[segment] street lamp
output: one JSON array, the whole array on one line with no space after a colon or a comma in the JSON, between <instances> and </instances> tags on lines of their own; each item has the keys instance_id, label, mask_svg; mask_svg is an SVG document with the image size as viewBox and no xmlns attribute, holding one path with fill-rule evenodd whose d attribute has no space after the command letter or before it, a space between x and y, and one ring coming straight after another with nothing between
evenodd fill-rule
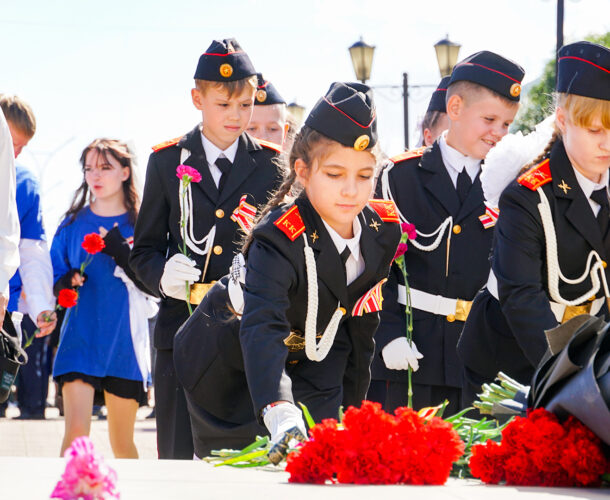
<instances>
[{"instance_id":1,"label":"street lamp","mask_svg":"<svg viewBox=\"0 0 610 500\"><path fill-rule=\"evenodd\" d=\"M357 79L364 83L370 78L372 64L375 47L367 44L363 42L362 37L359 41L353 44L349 49L350 54ZM461 45L450 41L447 34L446 38L438 42L435 46L441 76L446 76L450 74L456 62ZM403 94L404 126L404 139L405 149L409 149L409 135L408 102L409 90L408 75L405 71L403 74L403 81L401 86L397 85L382 85L370 86L373 88L391 88L393 89L402 88ZM436 88L437 84L422 84L420 85L411 85L411 88L417 88L432 87Z\"/></svg>"},{"instance_id":2,"label":"street lamp","mask_svg":"<svg viewBox=\"0 0 610 500\"><path fill-rule=\"evenodd\" d=\"M352 62L357 79L364 83L370 78L373 58L375 47L365 43L361 37L359 41L350 46L349 50Z\"/></svg>"},{"instance_id":3,"label":"street lamp","mask_svg":"<svg viewBox=\"0 0 610 500\"><path fill-rule=\"evenodd\" d=\"M446 34L446 38L437 42L434 46L436 53L441 78L450 75L456 63L461 45L450 40Z\"/></svg>"}]
</instances>

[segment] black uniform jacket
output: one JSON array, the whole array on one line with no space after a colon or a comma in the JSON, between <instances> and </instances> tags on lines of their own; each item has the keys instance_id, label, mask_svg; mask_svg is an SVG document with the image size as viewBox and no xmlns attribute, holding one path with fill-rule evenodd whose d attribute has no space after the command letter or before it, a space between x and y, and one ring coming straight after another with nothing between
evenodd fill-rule
<instances>
[{"instance_id":1,"label":"black uniform jacket","mask_svg":"<svg viewBox=\"0 0 610 500\"><path fill-rule=\"evenodd\" d=\"M477 296L460 340L459 353L468 369L492 379L501 370L529 384L534 371L547 349L544 331L555 327L558 323L549 306L550 297L548 285L547 248L539 209L540 193L514 181L504 191L500 199L500 214L496 227L491 266L498 281L499 302L485 289ZM610 239L608 234L603 242L598 223L586 197L580 187L561 140L552 146L549 165L552 181L541 186L550 204L556 236L559 267L564 276L570 279L578 278L584 273L589 253L594 249L605 262L610 255ZM568 284L560 280L559 291L563 299L574 300L591 289L591 280L589 276L580 284ZM597 297L604 297L603 288L597 292ZM599 315L608 314L605 305ZM610 279L607 268L606 277Z\"/></svg>"},{"instance_id":2,"label":"black uniform jacket","mask_svg":"<svg viewBox=\"0 0 610 500\"><path fill-rule=\"evenodd\" d=\"M292 332L303 335L307 313L308 287L302 234L293 241L273 223L292 207L284 205L272 211L254 228L254 238L248 250L244 310L240 321L229 311L225 277L215 285L175 337L174 358L178 377L185 388L193 425L196 453L201 457L215 440L223 446L245 444L260 432L260 410L268 404L281 400L305 403L317 422L324 418L337 418L340 405L359 405L366 395L370 379L370 365L374 350L373 336L379 320L377 311L353 317L351 312L358 299L386 277L399 239L400 231L397 223L384 223L376 212L367 207L359 216L362 227L360 246L365 265L363 273L347 287L344 268L337 250L322 221L307 199L302 196L295 201L304 224L306 236L315 256L318 280L317 331L321 335L339 304L348 311L341 321L332 348L322 362L311 361L305 356L304 339L300 348L289 350L285 342Z\"/></svg>"},{"instance_id":3,"label":"black uniform jacket","mask_svg":"<svg viewBox=\"0 0 610 500\"><path fill-rule=\"evenodd\" d=\"M409 284L413 288L432 294L472 301L477 291L487 282L489 270L489 256L493 230L484 228L478 217L485 213L484 199L479 177L475 179L465 201L461 205L454 186L443 162L438 141L421 155L409 158L396 164L389 172L389 184L394 200L403 216L422 233L433 233L448 216L453 216L454 227L448 249L446 230L438 248L430 252L420 251L411 242L405 255ZM419 364L419 370L413 374L414 384L460 386L462 367L456 352L456 345L463 325L462 321L449 322L446 317L413 308L413 340L424 357ZM381 323L376 336L377 350L373 367L373 379L406 381L407 370L387 370L381 356L381 350L391 341L405 334L405 322L404 305L396 303L396 291L386 290L402 281L402 274L395 263L385 291L386 300L381 315ZM416 241L428 245L435 239L418 236ZM377 188L380 194L381 177Z\"/></svg>"},{"instance_id":4,"label":"black uniform jacket","mask_svg":"<svg viewBox=\"0 0 610 500\"><path fill-rule=\"evenodd\" d=\"M177 142L151 154L148 165L143 198L139 216L134 230L134 246L130 258L130 264L146 287L161 296L159 285L166 261L178 251L183 242L180 227L180 181L176 174L182 148L189 150L191 154L183 163L198 170L202 177L201 183L192 183L192 195L194 234L197 239L203 238L217 224L213 250L203 282L208 282L219 279L227 273L242 235L238 225L231 217L243 194L247 194L247 203L256 206L265 205L269 195L279 184L281 176L276 165L272 160L278 152L262 146L245 133L240 137L236 155L223 191L219 193L211 175L204 152L199 125ZM159 349L171 349L174 335L178 328L188 317L186 302L165 296L161 302L155 330L155 347ZM197 262L197 267L203 270L207 255L199 255L189 250L189 257Z\"/></svg>"}]
</instances>

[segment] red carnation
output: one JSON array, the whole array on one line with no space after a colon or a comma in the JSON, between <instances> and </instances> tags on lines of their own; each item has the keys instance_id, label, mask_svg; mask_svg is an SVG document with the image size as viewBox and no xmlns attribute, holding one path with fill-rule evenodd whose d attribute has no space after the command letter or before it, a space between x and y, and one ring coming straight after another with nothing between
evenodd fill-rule
<instances>
[{"instance_id":1,"label":"red carnation","mask_svg":"<svg viewBox=\"0 0 610 500\"><path fill-rule=\"evenodd\" d=\"M64 308L71 308L77 304L78 294L77 292L71 289L60 289L58 297L58 305Z\"/></svg>"},{"instance_id":2,"label":"red carnation","mask_svg":"<svg viewBox=\"0 0 610 500\"><path fill-rule=\"evenodd\" d=\"M406 243L400 242L402 243L399 243L394 257L393 260L394 260L402 256L407 251L408 247L407 243Z\"/></svg>"},{"instance_id":3,"label":"red carnation","mask_svg":"<svg viewBox=\"0 0 610 500\"><path fill-rule=\"evenodd\" d=\"M98 253L106 247L105 243L102 237L97 233L92 233L85 235L81 246L88 254L93 255Z\"/></svg>"}]
</instances>

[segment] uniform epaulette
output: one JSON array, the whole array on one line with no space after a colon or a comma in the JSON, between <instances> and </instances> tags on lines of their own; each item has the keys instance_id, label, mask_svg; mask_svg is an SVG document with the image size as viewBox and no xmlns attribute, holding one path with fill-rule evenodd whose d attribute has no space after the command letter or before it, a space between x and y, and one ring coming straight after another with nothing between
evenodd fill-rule
<instances>
[{"instance_id":1,"label":"uniform epaulette","mask_svg":"<svg viewBox=\"0 0 610 500\"><path fill-rule=\"evenodd\" d=\"M166 141L165 141L153 146L152 149L155 152L159 151L166 148L177 144L182 138L182 136Z\"/></svg>"},{"instance_id":2,"label":"uniform epaulette","mask_svg":"<svg viewBox=\"0 0 610 500\"><path fill-rule=\"evenodd\" d=\"M269 141L258 139L255 140L262 146L268 149L270 149L280 153L282 152L281 147L281 146L275 143Z\"/></svg>"},{"instance_id":3,"label":"uniform epaulette","mask_svg":"<svg viewBox=\"0 0 610 500\"><path fill-rule=\"evenodd\" d=\"M387 222L392 222L399 223L400 221L395 203L391 200L379 199L370 199L368 202L369 206L378 214L382 221Z\"/></svg>"},{"instance_id":4,"label":"uniform epaulette","mask_svg":"<svg viewBox=\"0 0 610 500\"><path fill-rule=\"evenodd\" d=\"M406 151L389 159L395 164L404 161L422 156L424 152L427 148L424 146L416 149Z\"/></svg>"},{"instance_id":5,"label":"uniform epaulette","mask_svg":"<svg viewBox=\"0 0 610 500\"><path fill-rule=\"evenodd\" d=\"M522 185L534 191L538 189L539 187L552 181L552 176L550 170L550 162L548 158L536 165L518 177L517 182Z\"/></svg>"},{"instance_id":6,"label":"uniform epaulette","mask_svg":"<svg viewBox=\"0 0 610 500\"><path fill-rule=\"evenodd\" d=\"M286 212L274 222L274 225L280 229L292 242L305 231L305 225L301 217L297 206L295 205Z\"/></svg>"}]
</instances>

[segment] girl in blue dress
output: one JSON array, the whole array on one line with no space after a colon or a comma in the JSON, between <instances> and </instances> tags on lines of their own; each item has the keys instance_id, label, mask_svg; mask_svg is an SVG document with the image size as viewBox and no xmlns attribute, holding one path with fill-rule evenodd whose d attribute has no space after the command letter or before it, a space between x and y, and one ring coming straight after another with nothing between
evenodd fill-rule
<instances>
[{"instance_id":1,"label":"girl in blue dress","mask_svg":"<svg viewBox=\"0 0 610 500\"><path fill-rule=\"evenodd\" d=\"M56 295L63 288L77 288L79 295L77 305L66 312L53 373L62 390L65 418L65 433L61 449L62 454L76 437L89 434L92 409L95 393L103 393L108 412L109 439L116 458L138 458L133 438L136 413L141 401L145 401L146 385L150 371L147 318L155 314L156 305L143 286L135 277L127 264L139 202L133 179L132 156L124 142L107 139L96 139L82 152L83 181L54 237L51 250ZM91 257L81 246L84 236L91 233L99 233L104 239L105 249ZM88 257L91 261L83 276L80 272L80 266Z\"/></svg>"}]
</instances>

